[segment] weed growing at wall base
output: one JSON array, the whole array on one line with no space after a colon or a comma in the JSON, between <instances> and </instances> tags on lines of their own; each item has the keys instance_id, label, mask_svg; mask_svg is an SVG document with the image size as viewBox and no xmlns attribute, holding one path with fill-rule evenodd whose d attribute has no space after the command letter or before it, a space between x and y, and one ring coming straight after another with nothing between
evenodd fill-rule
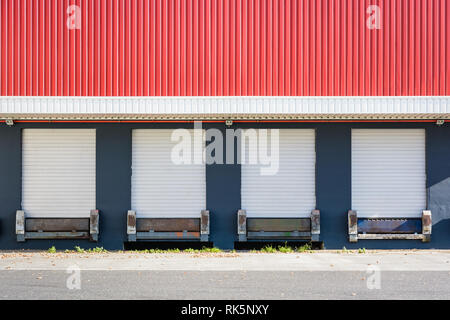
<instances>
[{"instance_id":1,"label":"weed growing at wall base","mask_svg":"<svg viewBox=\"0 0 450 320\"><path fill-rule=\"evenodd\" d=\"M255 250L251 252L275 253L292 253L296 252L299 253L305 252L309 252L312 248L311 244L308 243L302 246L298 247L294 247L288 246L286 242L284 245L280 245L276 247L272 246L273 245L268 245L264 247L259 251Z\"/></svg>"}]
</instances>

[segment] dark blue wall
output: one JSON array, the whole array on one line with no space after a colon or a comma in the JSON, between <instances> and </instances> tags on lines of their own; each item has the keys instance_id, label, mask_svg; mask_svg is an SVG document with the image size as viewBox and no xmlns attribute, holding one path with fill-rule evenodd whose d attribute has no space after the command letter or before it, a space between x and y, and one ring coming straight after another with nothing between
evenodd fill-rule
<instances>
[{"instance_id":1,"label":"dark blue wall","mask_svg":"<svg viewBox=\"0 0 450 320\"><path fill-rule=\"evenodd\" d=\"M11 127L1 124L0 127L0 249L9 249L16 248L17 244L15 240L15 211L21 208L21 134L21 130L18 126Z\"/></svg>"},{"instance_id":2,"label":"dark blue wall","mask_svg":"<svg viewBox=\"0 0 450 320\"><path fill-rule=\"evenodd\" d=\"M217 164L207 165L206 169L207 185L207 207L210 211L211 223L210 227L211 239L215 246L226 249L232 249L237 238L237 220L236 215L241 206L240 192L241 182L241 176L240 165L236 164L227 166L225 157L226 151L226 139L224 139L223 164ZM225 137L225 125L208 125L204 128L209 128L213 127L221 130L223 137ZM236 155L236 146L234 155Z\"/></svg>"},{"instance_id":3,"label":"dark blue wall","mask_svg":"<svg viewBox=\"0 0 450 320\"><path fill-rule=\"evenodd\" d=\"M316 202L321 214L321 240L323 240L325 248L342 248L342 246L347 245L347 212L351 206L351 130L348 126L324 125L317 129L316 138L316 165L317 169L316 184Z\"/></svg>"},{"instance_id":4,"label":"dark blue wall","mask_svg":"<svg viewBox=\"0 0 450 320\"><path fill-rule=\"evenodd\" d=\"M316 128L317 174L317 207L321 212L321 239L327 249L357 248L450 248L450 127L446 125L439 127L431 123L303 123L275 124L248 123L232 125L235 128ZM0 124L0 249L36 248L46 249L53 245L58 249L72 248L76 245L87 247L103 246L108 249L122 249L126 236L126 211L131 207L131 129L136 128L192 128L193 124L44 124L17 124L12 127ZM351 245L347 240L347 225L346 214L351 206L351 128L426 128L427 138L427 177L428 205L433 215L433 225L432 242L423 244L419 241L374 241L366 240ZM100 227L101 231L99 242L60 240L35 240L17 244L15 237L15 211L21 207L21 128L97 128L97 207L101 213ZM207 166L207 207L211 213L211 239L217 247L232 248L236 237L236 213L240 206L240 165L213 164ZM205 124L204 128L216 128L225 133L225 126L221 124Z\"/></svg>"},{"instance_id":5,"label":"dark blue wall","mask_svg":"<svg viewBox=\"0 0 450 320\"><path fill-rule=\"evenodd\" d=\"M96 166L97 176L97 207L100 211L100 227L101 233L100 237L101 245L109 249L121 249L126 235L126 212L131 209L131 129L126 127L102 127L97 129L97 152L96 156L97 162Z\"/></svg>"},{"instance_id":6,"label":"dark blue wall","mask_svg":"<svg viewBox=\"0 0 450 320\"><path fill-rule=\"evenodd\" d=\"M447 123L445 127L430 126L427 130L427 178L428 204L429 208L432 212L433 226L431 247L450 248L450 157L450 125Z\"/></svg>"}]
</instances>

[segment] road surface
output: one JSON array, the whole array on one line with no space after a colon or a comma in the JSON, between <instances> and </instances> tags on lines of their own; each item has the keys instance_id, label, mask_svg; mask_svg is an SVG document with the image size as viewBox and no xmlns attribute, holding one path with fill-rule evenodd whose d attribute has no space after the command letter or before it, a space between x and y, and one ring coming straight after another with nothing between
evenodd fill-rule
<instances>
[{"instance_id":1,"label":"road surface","mask_svg":"<svg viewBox=\"0 0 450 320\"><path fill-rule=\"evenodd\" d=\"M118 253L94 253L88 254L58 253L0 252L0 299L208 299L230 300L237 299L450 299L450 251L412 251L349 253L320 251L311 253L266 254L260 253L220 253L196 254L180 253L166 254Z\"/></svg>"}]
</instances>

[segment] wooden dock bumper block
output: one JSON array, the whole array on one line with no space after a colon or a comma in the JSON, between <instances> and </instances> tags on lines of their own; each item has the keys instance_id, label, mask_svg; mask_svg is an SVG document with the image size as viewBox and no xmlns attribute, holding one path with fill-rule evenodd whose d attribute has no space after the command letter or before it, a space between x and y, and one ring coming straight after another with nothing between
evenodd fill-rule
<instances>
[{"instance_id":1,"label":"wooden dock bumper block","mask_svg":"<svg viewBox=\"0 0 450 320\"><path fill-rule=\"evenodd\" d=\"M247 226L246 224L247 220L246 211L244 210L238 210L237 219L237 226L238 240L242 242L247 241Z\"/></svg>"},{"instance_id":2,"label":"wooden dock bumper block","mask_svg":"<svg viewBox=\"0 0 450 320\"><path fill-rule=\"evenodd\" d=\"M312 210L311 215L311 241L317 242L320 238L320 211L318 210Z\"/></svg>"},{"instance_id":3,"label":"wooden dock bumper block","mask_svg":"<svg viewBox=\"0 0 450 320\"><path fill-rule=\"evenodd\" d=\"M99 229L99 210L91 210L90 214L89 227L90 237L90 241L96 242L98 241Z\"/></svg>"},{"instance_id":4,"label":"wooden dock bumper block","mask_svg":"<svg viewBox=\"0 0 450 320\"><path fill-rule=\"evenodd\" d=\"M91 210L89 218L27 218L26 213L22 210L18 210L16 213L16 236L18 242L23 242L30 239L87 239L94 242L98 241L99 229L99 210Z\"/></svg>"},{"instance_id":5,"label":"wooden dock bumper block","mask_svg":"<svg viewBox=\"0 0 450 320\"><path fill-rule=\"evenodd\" d=\"M201 235L200 237L200 241L204 242L208 242L209 241L210 227L210 214L209 210L202 210L201 213L201 227L200 231Z\"/></svg>"},{"instance_id":6,"label":"wooden dock bumper block","mask_svg":"<svg viewBox=\"0 0 450 320\"><path fill-rule=\"evenodd\" d=\"M431 238L431 227L432 223L431 216L431 211L427 210L422 212L422 218L358 218L356 211L350 210L348 213L348 226L349 242L356 242L360 239L371 240L393 240L397 239L410 240L421 240L424 242L429 242Z\"/></svg>"},{"instance_id":7,"label":"wooden dock bumper block","mask_svg":"<svg viewBox=\"0 0 450 320\"><path fill-rule=\"evenodd\" d=\"M431 241L432 223L432 218L431 211L429 210L424 210L422 213L422 233L424 237L422 240L424 242L429 242Z\"/></svg>"},{"instance_id":8,"label":"wooden dock bumper block","mask_svg":"<svg viewBox=\"0 0 450 320\"><path fill-rule=\"evenodd\" d=\"M129 242L133 242L137 240L136 234L137 236L136 221L136 212L132 210L129 210L127 213L127 234L128 240Z\"/></svg>"},{"instance_id":9,"label":"wooden dock bumper block","mask_svg":"<svg viewBox=\"0 0 450 320\"><path fill-rule=\"evenodd\" d=\"M16 211L16 230L17 242L25 242L25 212L21 210L17 210L19 211Z\"/></svg>"},{"instance_id":10,"label":"wooden dock bumper block","mask_svg":"<svg viewBox=\"0 0 450 320\"><path fill-rule=\"evenodd\" d=\"M208 210L202 210L198 218L138 218L135 211L129 210L127 213L127 235L128 241L133 242L139 240L198 240L204 242L209 241L210 227L210 215Z\"/></svg>"},{"instance_id":11,"label":"wooden dock bumper block","mask_svg":"<svg viewBox=\"0 0 450 320\"><path fill-rule=\"evenodd\" d=\"M358 240L357 218L357 212L353 210L349 210L348 213L348 226L349 242L357 242Z\"/></svg>"}]
</instances>

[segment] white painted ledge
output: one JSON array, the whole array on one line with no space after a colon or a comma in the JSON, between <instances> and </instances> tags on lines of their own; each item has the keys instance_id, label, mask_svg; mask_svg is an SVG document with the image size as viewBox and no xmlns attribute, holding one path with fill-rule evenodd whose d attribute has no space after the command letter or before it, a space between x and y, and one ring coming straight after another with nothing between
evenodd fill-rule
<instances>
[{"instance_id":1,"label":"white painted ledge","mask_svg":"<svg viewBox=\"0 0 450 320\"><path fill-rule=\"evenodd\" d=\"M0 100L0 119L29 120L62 120L66 119L93 120L178 120L221 120L225 119L258 120L272 119L276 120L313 119L450 119L450 96L436 96L366 97L8 97L2 96Z\"/></svg>"}]
</instances>

